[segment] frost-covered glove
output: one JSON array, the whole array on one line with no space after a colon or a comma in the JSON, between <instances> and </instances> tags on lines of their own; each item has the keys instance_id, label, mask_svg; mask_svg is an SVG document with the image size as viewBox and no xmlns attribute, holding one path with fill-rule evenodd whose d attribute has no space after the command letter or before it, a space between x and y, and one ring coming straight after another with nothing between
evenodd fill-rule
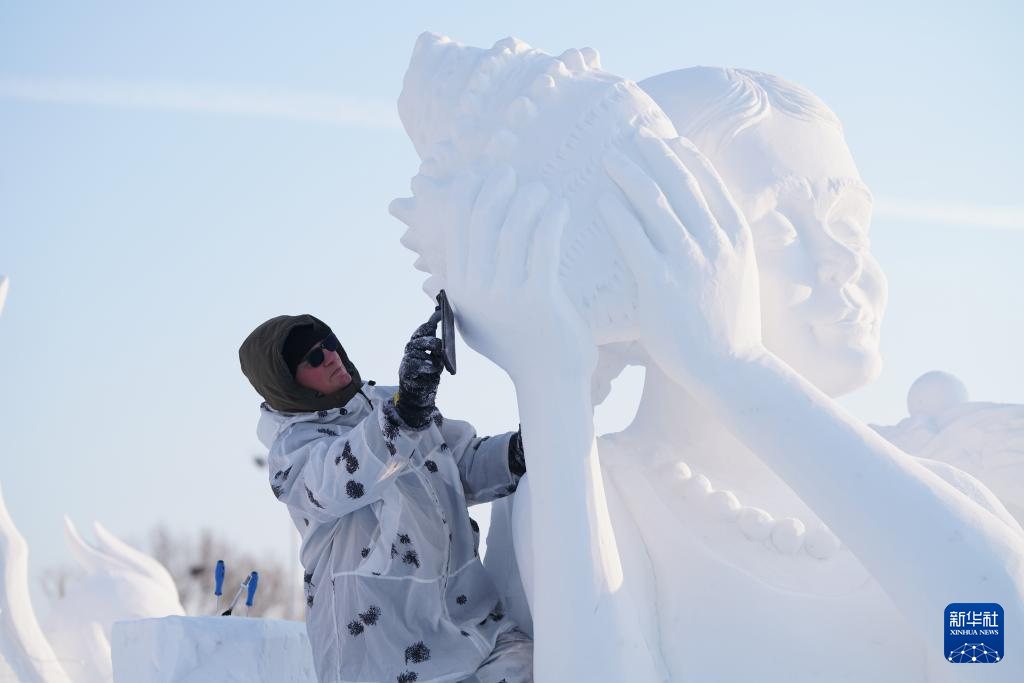
<instances>
[{"instance_id":1,"label":"frost-covered glove","mask_svg":"<svg viewBox=\"0 0 1024 683\"><path fill-rule=\"evenodd\" d=\"M441 317L441 310L436 310L430 319L416 330L406 346L399 370L399 391L395 400L395 408L401 418L410 428L421 429L427 425L435 408L435 398L443 368L442 349L442 341L435 336L437 325Z\"/></svg>"},{"instance_id":2,"label":"frost-covered glove","mask_svg":"<svg viewBox=\"0 0 1024 683\"><path fill-rule=\"evenodd\" d=\"M508 448L508 459L509 469L512 474L518 477L522 477L526 472L526 465L521 433L521 425L518 431L514 434L509 441Z\"/></svg>"}]
</instances>

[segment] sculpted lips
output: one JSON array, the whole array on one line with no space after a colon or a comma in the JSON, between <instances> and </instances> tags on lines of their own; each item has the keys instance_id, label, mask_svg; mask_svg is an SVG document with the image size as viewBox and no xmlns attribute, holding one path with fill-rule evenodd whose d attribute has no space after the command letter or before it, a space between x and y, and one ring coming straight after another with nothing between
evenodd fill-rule
<instances>
[{"instance_id":1,"label":"sculpted lips","mask_svg":"<svg viewBox=\"0 0 1024 683\"><path fill-rule=\"evenodd\" d=\"M808 301L807 315L811 326L815 328L870 328L875 317L870 306L866 305L863 294L852 287L844 287L840 289L819 290Z\"/></svg>"},{"instance_id":2,"label":"sculpted lips","mask_svg":"<svg viewBox=\"0 0 1024 683\"><path fill-rule=\"evenodd\" d=\"M807 317L811 328L820 341L837 341L844 337L869 338L877 335L876 317L872 308L863 302L860 293L845 287L843 290L819 291L819 296L811 299Z\"/></svg>"},{"instance_id":3,"label":"sculpted lips","mask_svg":"<svg viewBox=\"0 0 1024 683\"><path fill-rule=\"evenodd\" d=\"M826 343L830 340L834 342L844 339L853 340L864 340L877 339L877 326L874 318L865 307L849 307L840 310L827 321L812 323L811 327L816 337L821 341Z\"/></svg>"},{"instance_id":4,"label":"sculpted lips","mask_svg":"<svg viewBox=\"0 0 1024 683\"><path fill-rule=\"evenodd\" d=\"M872 321L866 309L862 307L853 307L845 309L839 317L831 324L842 326L870 326Z\"/></svg>"}]
</instances>

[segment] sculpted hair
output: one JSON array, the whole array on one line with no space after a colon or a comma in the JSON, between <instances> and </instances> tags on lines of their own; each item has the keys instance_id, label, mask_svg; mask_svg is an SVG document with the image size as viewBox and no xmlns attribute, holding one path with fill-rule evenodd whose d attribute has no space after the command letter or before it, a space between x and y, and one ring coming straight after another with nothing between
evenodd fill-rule
<instances>
[{"instance_id":1,"label":"sculpted hair","mask_svg":"<svg viewBox=\"0 0 1024 683\"><path fill-rule=\"evenodd\" d=\"M711 153L777 112L802 120L823 122L842 133L842 126L837 116L820 98L806 88L780 77L754 70L699 66L665 73L640 82L640 87L652 97L672 120L679 134L690 139L706 153Z\"/></svg>"}]
</instances>

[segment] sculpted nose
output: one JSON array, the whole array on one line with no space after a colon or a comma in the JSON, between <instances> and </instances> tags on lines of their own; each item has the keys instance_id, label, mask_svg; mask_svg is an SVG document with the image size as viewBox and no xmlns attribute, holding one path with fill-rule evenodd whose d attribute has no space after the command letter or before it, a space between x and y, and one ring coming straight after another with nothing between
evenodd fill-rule
<instances>
[{"instance_id":1,"label":"sculpted nose","mask_svg":"<svg viewBox=\"0 0 1024 683\"><path fill-rule=\"evenodd\" d=\"M862 272L863 262L861 257L856 250L829 235L824 234L819 247L818 277L821 282L841 286L858 280Z\"/></svg>"}]
</instances>

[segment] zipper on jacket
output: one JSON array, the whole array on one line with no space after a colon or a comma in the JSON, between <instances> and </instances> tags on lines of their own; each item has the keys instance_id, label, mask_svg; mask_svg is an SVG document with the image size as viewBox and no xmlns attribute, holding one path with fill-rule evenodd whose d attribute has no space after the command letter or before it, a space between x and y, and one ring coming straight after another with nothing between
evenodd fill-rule
<instances>
[{"instance_id":1,"label":"zipper on jacket","mask_svg":"<svg viewBox=\"0 0 1024 683\"><path fill-rule=\"evenodd\" d=\"M483 636L477 631L476 627L472 627L470 631L467 631L471 634L471 638L475 643L480 651L486 655L484 656L489 656L493 648L488 647L487 643Z\"/></svg>"},{"instance_id":2,"label":"zipper on jacket","mask_svg":"<svg viewBox=\"0 0 1024 683\"><path fill-rule=\"evenodd\" d=\"M373 409L373 404L372 402L360 388L357 392L359 394L363 396L363 397L367 402L368 403L371 410Z\"/></svg>"},{"instance_id":3,"label":"zipper on jacket","mask_svg":"<svg viewBox=\"0 0 1024 683\"><path fill-rule=\"evenodd\" d=\"M444 529L447 534L446 555L445 562L442 573L443 580L440 589L440 594L441 602L445 617L451 620L447 603L445 597L449 574L451 556L452 536L451 530L443 507L440 502L433 484L427 478L423 476L419 468L414 468L417 477L430 494L436 509L440 516Z\"/></svg>"}]
</instances>

